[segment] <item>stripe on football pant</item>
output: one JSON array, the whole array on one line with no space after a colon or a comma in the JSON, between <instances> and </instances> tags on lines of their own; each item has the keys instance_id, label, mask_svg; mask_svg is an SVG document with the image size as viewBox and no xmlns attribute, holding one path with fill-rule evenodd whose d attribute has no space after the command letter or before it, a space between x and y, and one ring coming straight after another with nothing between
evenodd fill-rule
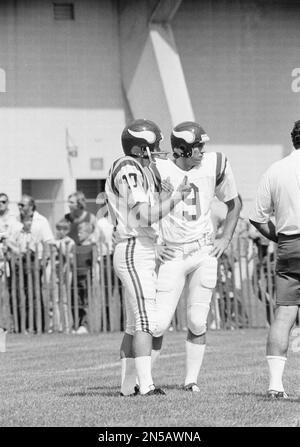
<instances>
[{"instance_id":1,"label":"stripe on football pant","mask_svg":"<svg viewBox=\"0 0 300 447\"><path fill-rule=\"evenodd\" d=\"M145 306L145 302L142 289L141 284L134 265L134 250L136 242L136 238L128 239L125 256L127 268L134 288L138 307L139 314L141 322L142 328L145 332L149 332L149 324L146 312Z\"/></svg>"}]
</instances>

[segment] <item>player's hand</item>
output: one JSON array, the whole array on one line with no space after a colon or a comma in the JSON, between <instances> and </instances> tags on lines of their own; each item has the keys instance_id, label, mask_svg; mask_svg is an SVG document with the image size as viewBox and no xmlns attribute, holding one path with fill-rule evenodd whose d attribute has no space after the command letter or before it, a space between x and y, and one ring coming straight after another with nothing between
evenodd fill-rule
<instances>
[{"instance_id":1,"label":"player's hand","mask_svg":"<svg viewBox=\"0 0 300 447\"><path fill-rule=\"evenodd\" d=\"M228 247L230 243L230 241L228 238L224 237L220 237L219 239L215 239L215 241L212 249L210 253L211 256L215 256L216 258L220 258L223 253L225 252Z\"/></svg>"},{"instance_id":2,"label":"player's hand","mask_svg":"<svg viewBox=\"0 0 300 447\"><path fill-rule=\"evenodd\" d=\"M171 248L164 245L157 245L156 248L156 255L158 260L162 263L163 263L174 258L175 256L175 250Z\"/></svg>"},{"instance_id":3,"label":"player's hand","mask_svg":"<svg viewBox=\"0 0 300 447\"><path fill-rule=\"evenodd\" d=\"M174 188L170 181L170 177L165 178L167 179L162 180L161 184L162 190L162 191L160 195L161 199L163 200L171 196L174 190Z\"/></svg>"},{"instance_id":4,"label":"player's hand","mask_svg":"<svg viewBox=\"0 0 300 447\"><path fill-rule=\"evenodd\" d=\"M184 176L184 178L182 182L179 185L176 191L176 192L181 194L181 198L183 199L187 197L191 191L193 189L188 181L188 180L187 176Z\"/></svg>"}]
</instances>

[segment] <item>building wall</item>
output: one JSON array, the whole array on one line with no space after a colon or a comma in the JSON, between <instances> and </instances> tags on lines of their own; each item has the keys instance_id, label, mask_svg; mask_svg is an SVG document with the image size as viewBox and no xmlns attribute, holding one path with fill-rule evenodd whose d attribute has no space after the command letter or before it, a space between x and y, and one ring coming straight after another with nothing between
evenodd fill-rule
<instances>
[{"instance_id":1,"label":"building wall","mask_svg":"<svg viewBox=\"0 0 300 447\"><path fill-rule=\"evenodd\" d=\"M76 179L105 178L112 160L121 154L120 141L120 133L125 123L120 77L117 3L112 0L74 0L75 21L54 21L52 2L47 0L0 1L0 67L6 71L6 93L0 93L0 153L5 170L1 171L0 188L8 193L12 201L18 200L21 190L21 179L63 179L64 198L75 188ZM70 137L68 145L78 147L78 157L67 158L66 129ZM90 158L104 157L103 169L91 170Z\"/></svg>"},{"instance_id":2,"label":"building wall","mask_svg":"<svg viewBox=\"0 0 300 447\"><path fill-rule=\"evenodd\" d=\"M52 1L46 0L1 0L0 5L0 70L0 100L0 151L2 166L0 189L8 193L12 201L18 201L21 191L21 180L54 180L61 184L59 200L75 189L77 179L104 179L112 160L121 154L120 135L126 119L130 118L130 108L123 100L122 88L129 90L136 71L147 42L148 28L147 24L157 0L74 0L75 21L54 21ZM246 206L251 204L259 178L269 164L289 152L291 147L289 134L293 121L300 116L300 95L291 90L293 68L299 67L299 32L298 22L300 3L294 0L183 0L172 25L196 119L201 123L212 139L207 150L222 150L228 155L236 176L239 190ZM160 96L149 77L158 70L154 65L152 71L142 70L140 83L146 95ZM103 169L91 170L90 158L104 157ZM78 157L67 157L66 143L78 148ZM159 117L162 104L155 100L152 119ZM66 130L71 138L66 142ZM166 134L165 143L170 140Z\"/></svg>"},{"instance_id":3,"label":"building wall","mask_svg":"<svg viewBox=\"0 0 300 447\"><path fill-rule=\"evenodd\" d=\"M300 95L292 91L292 70L300 65L299 50L300 32L299 23L300 3L294 0L227 0L184 0L181 5L173 21L173 29L177 46L179 50L188 87L196 119L201 123L211 138L210 150L223 150L228 156L234 169L239 189L243 197L246 208L253 199L258 181L262 173L270 163L280 158L291 150L290 131L294 122L300 116Z\"/></svg>"}]
</instances>

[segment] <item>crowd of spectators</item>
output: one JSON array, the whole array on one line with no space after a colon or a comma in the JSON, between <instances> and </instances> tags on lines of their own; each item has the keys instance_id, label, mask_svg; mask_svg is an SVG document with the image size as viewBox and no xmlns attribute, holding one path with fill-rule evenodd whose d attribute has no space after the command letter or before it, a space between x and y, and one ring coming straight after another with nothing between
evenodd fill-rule
<instances>
[{"instance_id":1,"label":"crowd of spectators","mask_svg":"<svg viewBox=\"0 0 300 447\"><path fill-rule=\"evenodd\" d=\"M37 211L34 197L24 194L18 204L18 211L15 215L10 211L8 194L0 193L0 275L2 283L6 279L9 285L10 271L10 259L13 255L24 262L24 280L26 284L25 266L29 253L33 260L38 258L40 267L40 280L42 285L43 281L50 281L50 270L46 268L43 279L42 270L42 258L49 266L50 262L51 251L55 251L56 277L53 294L54 298L51 306L50 331L56 326L61 326L64 319L64 327L67 332L74 332L81 334L88 332L87 312L88 290L88 275L91 270L92 265L93 247L96 247L100 259L100 254L104 257L112 252L112 239L113 225L109 222L107 213L97 220L96 216L87 210L85 195L80 190L69 195L68 200L69 212L63 216L55 225L55 235L52 230L48 220ZM66 284L74 294L74 273L71 267L75 262L79 317L79 326L74 329L74 319L67 305ZM63 306L58 305L60 289L60 276L59 269L62 261L63 266L62 271L64 281ZM67 269L67 258L69 268Z\"/></svg>"},{"instance_id":2,"label":"crowd of spectators","mask_svg":"<svg viewBox=\"0 0 300 447\"><path fill-rule=\"evenodd\" d=\"M107 271L113 266L113 226L108 217L108 210L104 196L97 201L100 212L96 216L87 210L85 195L80 190L69 195L68 200L69 211L55 225L55 234L53 234L49 221L37 211L34 198L24 193L18 203L18 211L15 215L10 211L8 195L0 192L0 285L5 279L8 284L8 290L10 285L11 265L9 261L12 256L23 261L23 267L21 272L16 268L16 275L24 275L23 281L25 292L28 296L28 279L26 275L27 270L28 256L32 258L32 263L38 258L39 268L39 278L42 289L43 282L51 283L50 259L54 249L55 265L55 280L52 286L52 301L50 311L50 320L49 331L63 330L69 333L85 334L89 331L88 317L88 276L91 272L95 246L98 258L99 276L102 262L102 273L103 289L106 293L106 305L108 309L108 288L115 286L116 277ZM233 292L238 296L238 300L242 302L242 289L251 288L252 280L254 276L254 255L262 266L267 253L273 250L273 246L255 230L241 213L233 239L229 249L221 259L220 268L220 278L223 283L229 283L234 286L230 292L233 298ZM76 286L78 301L78 325L74 326L74 315L70 310L70 306L68 302L68 290L71 291L71 298L74 303L74 290ZM213 212L216 234L221 231L223 220L221 216ZM46 269L42 270L42 264L46 259ZM0 327L3 326L0 314ZM256 302L254 293L250 294ZM219 319L216 314L215 323Z\"/></svg>"}]
</instances>

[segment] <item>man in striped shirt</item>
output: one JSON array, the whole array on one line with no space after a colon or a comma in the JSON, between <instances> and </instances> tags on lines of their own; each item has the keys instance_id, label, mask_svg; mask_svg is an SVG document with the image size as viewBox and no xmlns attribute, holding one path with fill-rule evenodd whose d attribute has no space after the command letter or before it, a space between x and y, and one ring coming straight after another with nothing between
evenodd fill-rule
<instances>
[{"instance_id":1,"label":"man in striped shirt","mask_svg":"<svg viewBox=\"0 0 300 447\"><path fill-rule=\"evenodd\" d=\"M173 186L167 181L162 181L160 185L155 181L151 171L145 169L150 163L153 157L159 154L159 144L162 138L161 132L157 125L151 121L140 119L132 122L123 130L121 138L123 150L126 155L114 161L106 181L105 191L107 195L109 211L113 218L116 229L114 259L114 268L124 286L127 318L126 329L121 348L122 378L121 395L131 395L135 393L136 375L139 383L139 391L142 395L165 394L162 390L153 385L151 369L152 334L156 329L156 276L155 269L156 265L155 246L157 234L152 224L164 216L192 190L185 179L173 194ZM155 199L155 195L161 187L165 190Z\"/></svg>"},{"instance_id":2,"label":"man in striped shirt","mask_svg":"<svg viewBox=\"0 0 300 447\"><path fill-rule=\"evenodd\" d=\"M270 327L267 342L266 351L270 377L268 393L269 397L274 399L278 398L284 399L288 397L284 390L282 379L289 343L289 335L296 320L300 304L300 120L295 122L291 135L294 149L288 156L272 164L263 176L258 187L254 209L250 216L250 221L261 234L270 240L278 243L276 266L276 301L277 307L274 320ZM274 213L275 224L270 219Z\"/></svg>"}]
</instances>

